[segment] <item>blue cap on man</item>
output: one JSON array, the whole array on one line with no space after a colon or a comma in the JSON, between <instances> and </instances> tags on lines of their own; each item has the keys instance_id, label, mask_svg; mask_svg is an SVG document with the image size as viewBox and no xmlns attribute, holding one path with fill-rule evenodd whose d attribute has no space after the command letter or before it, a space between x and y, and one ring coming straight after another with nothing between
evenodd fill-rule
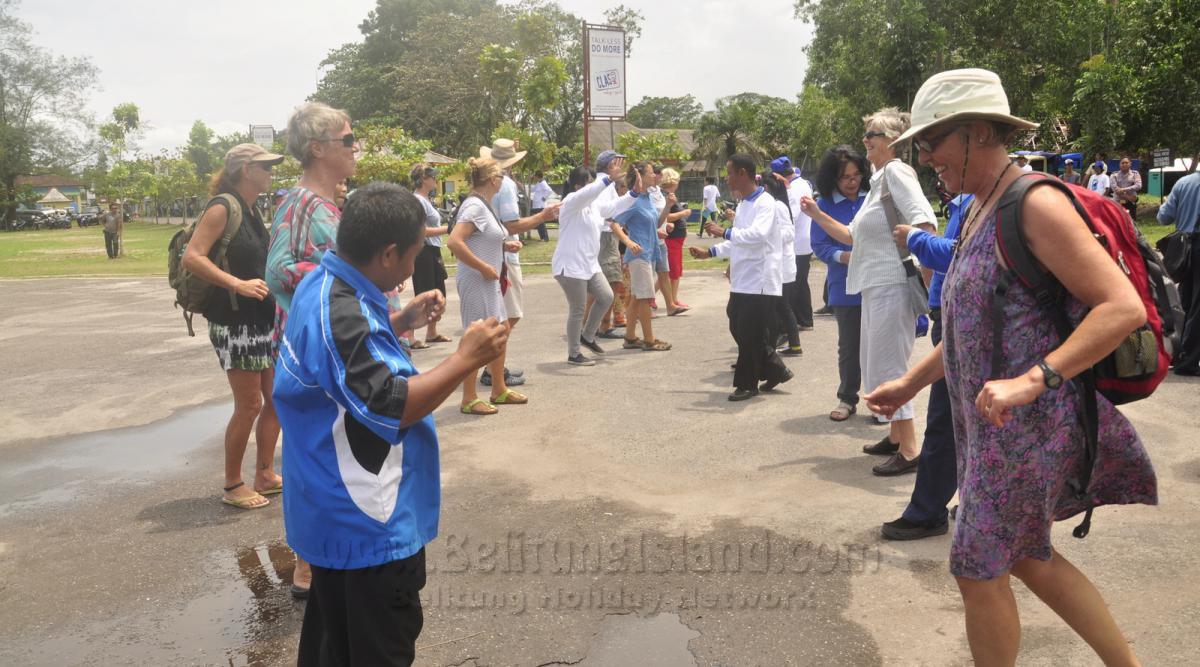
<instances>
[{"instance_id":1,"label":"blue cap on man","mask_svg":"<svg viewBox=\"0 0 1200 667\"><path fill-rule=\"evenodd\" d=\"M780 156L770 162L770 168L774 173L791 176L794 172L790 160L787 156Z\"/></svg>"},{"instance_id":2,"label":"blue cap on man","mask_svg":"<svg viewBox=\"0 0 1200 667\"><path fill-rule=\"evenodd\" d=\"M613 159L626 157L624 154L620 154L613 150L605 150L599 154L596 160L596 173L605 173Z\"/></svg>"}]
</instances>

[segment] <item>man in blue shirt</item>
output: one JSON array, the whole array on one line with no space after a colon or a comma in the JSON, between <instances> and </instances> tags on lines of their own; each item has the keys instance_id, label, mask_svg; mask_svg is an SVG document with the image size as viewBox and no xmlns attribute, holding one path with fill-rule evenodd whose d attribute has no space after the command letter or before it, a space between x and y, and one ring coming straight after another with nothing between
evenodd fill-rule
<instances>
[{"instance_id":1,"label":"man in blue shirt","mask_svg":"<svg viewBox=\"0 0 1200 667\"><path fill-rule=\"evenodd\" d=\"M1192 234L1192 251L1189 272L1179 283L1181 300L1186 311L1181 347L1174 359L1174 371L1177 375L1200 376L1200 234L1200 171L1181 178L1175 185L1157 214L1159 224L1175 223L1177 231Z\"/></svg>"},{"instance_id":2,"label":"man in blue shirt","mask_svg":"<svg viewBox=\"0 0 1200 667\"><path fill-rule=\"evenodd\" d=\"M948 513L946 508L957 488L956 449L948 390L944 379L933 384L930 393L924 439L917 467L917 474L910 502L900 518L882 525L881 534L885 539L910 540L945 534L948 529ZM973 195L959 195L947 204L948 222L943 237L906 225L898 225L893 233L897 246L906 247L925 267L935 270L929 289L929 299L932 343L935 347L942 340L941 295L945 274L953 257L963 216L973 200Z\"/></svg>"},{"instance_id":3,"label":"man in blue shirt","mask_svg":"<svg viewBox=\"0 0 1200 667\"><path fill-rule=\"evenodd\" d=\"M436 289L416 297L403 309L390 315L384 292L409 279L424 236L423 209L412 193L392 184L374 183L358 190L347 202L337 233L337 253L329 252L297 288L279 350L273 397L283 430L284 512L288 543L297 554L312 565L313 579L301 633L298 665L409 665L423 621L418 593L425 583L425 545L437 535L440 500L438 441L432 413L472 371L497 357L507 337L506 328L494 318L473 323L462 337L457 351L434 369L419 376L395 332L422 327L441 316L446 302Z\"/></svg>"}]
</instances>

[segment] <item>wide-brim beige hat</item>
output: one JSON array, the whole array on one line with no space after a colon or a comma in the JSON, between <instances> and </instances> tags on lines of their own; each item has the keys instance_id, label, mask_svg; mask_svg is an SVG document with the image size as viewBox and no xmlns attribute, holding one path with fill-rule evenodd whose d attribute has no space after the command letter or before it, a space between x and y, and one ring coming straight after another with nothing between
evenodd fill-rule
<instances>
[{"instance_id":1,"label":"wide-brim beige hat","mask_svg":"<svg viewBox=\"0 0 1200 667\"><path fill-rule=\"evenodd\" d=\"M494 141L492 147L480 147L479 152L479 156L483 158L491 158L495 160L499 163L501 169L507 168L521 160L527 153L527 151L516 151L514 140L501 138Z\"/></svg>"},{"instance_id":2,"label":"wide-brim beige hat","mask_svg":"<svg viewBox=\"0 0 1200 667\"><path fill-rule=\"evenodd\" d=\"M911 127L893 142L892 146L908 141L916 135L938 125L957 120L991 120L1006 123L1022 129L1035 129L1039 124L1012 115L1007 97L999 77L993 72L982 69L971 68L945 71L932 76L923 83L915 96L911 111Z\"/></svg>"}]
</instances>

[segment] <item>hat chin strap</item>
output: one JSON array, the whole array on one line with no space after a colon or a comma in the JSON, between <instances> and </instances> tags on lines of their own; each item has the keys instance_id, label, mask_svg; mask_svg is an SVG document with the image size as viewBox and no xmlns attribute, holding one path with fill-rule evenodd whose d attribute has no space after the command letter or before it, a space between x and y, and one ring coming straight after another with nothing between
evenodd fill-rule
<instances>
[{"instance_id":1,"label":"hat chin strap","mask_svg":"<svg viewBox=\"0 0 1200 667\"><path fill-rule=\"evenodd\" d=\"M965 142L965 153L960 175L959 191L957 194L961 195L965 189L965 176L969 160L970 144L970 135L968 131Z\"/></svg>"}]
</instances>

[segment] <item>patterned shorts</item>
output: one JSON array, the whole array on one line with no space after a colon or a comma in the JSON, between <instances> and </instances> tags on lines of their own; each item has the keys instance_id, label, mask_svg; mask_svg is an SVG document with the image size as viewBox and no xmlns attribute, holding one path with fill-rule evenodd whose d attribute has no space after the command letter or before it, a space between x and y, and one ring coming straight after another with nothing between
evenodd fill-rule
<instances>
[{"instance_id":1,"label":"patterned shorts","mask_svg":"<svg viewBox=\"0 0 1200 667\"><path fill-rule=\"evenodd\" d=\"M209 321L209 338L224 371L237 370L259 372L272 368L274 364L272 340L274 329L272 325L221 325Z\"/></svg>"}]
</instances>

